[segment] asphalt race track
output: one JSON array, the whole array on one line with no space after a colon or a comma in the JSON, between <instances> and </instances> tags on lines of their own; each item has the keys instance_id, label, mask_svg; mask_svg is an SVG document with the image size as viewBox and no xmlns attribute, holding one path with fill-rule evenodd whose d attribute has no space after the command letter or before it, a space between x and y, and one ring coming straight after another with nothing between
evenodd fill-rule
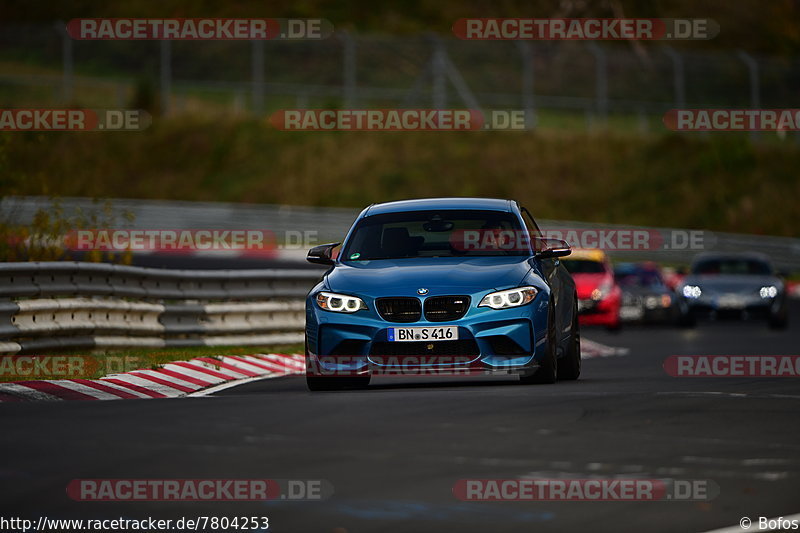
<instances>
[{"instance_id":1,"label":"asphalt race track","mask_svg":"<svg viewBox=\"0 0 800 533\"><path fill-rule=\"evenodd\" d=\"M744 515L750 518L787 516L800 512L800 380L789 378L672 378L661 367L668 355L733 354L797 355L800 344L800 307L794 302L788 331L775 332L760 323L704 323L694 330L631 327L616 335L586 328L583 336L605 345L629 349L627 355L585 359L581 381L526 387L507 380L485 379L384 378L366 390L309 394L301 377L256 381L201 398L140 401L18 403L0 404L0 451L5 459L2 476L2 516L84 518L267 515L273 532L336 532L701 531L736 525ZM335 487L335 494L325 501L253 503L78 502L69 499L64 489L73 478L251 478L326 479ZM453 485L459 478L517 478L522 477L635 477L709 480L719 486L719 495L711 501L605 502L464 502L453 497Z\"/></svg>"}]
</instances>

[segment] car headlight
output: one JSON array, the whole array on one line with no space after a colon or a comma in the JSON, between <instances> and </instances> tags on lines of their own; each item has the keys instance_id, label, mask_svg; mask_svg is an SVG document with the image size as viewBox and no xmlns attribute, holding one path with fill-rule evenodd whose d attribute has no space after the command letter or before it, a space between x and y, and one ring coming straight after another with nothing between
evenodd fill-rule
<instances>
[{"instance_id":1,"label":"car headlight","mask_svg":"<svg viewBox=\"0 0 800 533\"><path fill-rule=\"evenodd\" d=\"M610 293L612 289L612 285L609 281L601 284L598 288L594 289L591 294L591 299L595 301L601 300L607 297Z\"/></svg>"},{"instance_id":2,"label":"car headlight","mask_svg":"<svg viewBox=\"0 0 800 533\"><path fill-rule=\"evenodd\" d=\"M700 287L693 285L685 285L682 290L684 297L692 299L696 299L700 297L702 293Z\"/></svg>"},{"instance_id":3,"label":"car headlight","mask_svg":"<svg viewBox=\"0 0 800 533\"><path fill-rule=\"evenodd\" d=\"M759 293L760 297L764 299L773 298L777 296L778 292L777 287L771 285L769 286L765 286L760 288Z\"/></svg>"},{"instance_id":4,"label":"car headlight","mask_svg":"<svg viewBox=\"0 0 800 533\"><path fill-rule=\"evenodd\" d=\"M483 297L478 307L489 307L493 309L503 309L522 306L527 304L533 301L538 293L537 288L530 286L498 291L490 293Z\"/></svg>"},{"instance_id":5,"label":"car headlight","mask_svg":"<svg viewBox=\"0 0 800 533\"><path fill-rule=\"evenodd\" d=\"M316 300L317 304L321 309L334 312L353 313L367 308L366 304L360 298L352 296L328 292L321 292L316 295Z\"/></svg>"}]
</instances>

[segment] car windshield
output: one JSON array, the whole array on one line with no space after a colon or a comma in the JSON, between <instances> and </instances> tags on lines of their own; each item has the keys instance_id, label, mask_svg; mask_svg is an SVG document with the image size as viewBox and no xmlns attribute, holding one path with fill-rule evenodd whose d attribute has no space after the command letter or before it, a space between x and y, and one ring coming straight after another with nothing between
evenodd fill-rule
<instances>
[{"instance_id":1,"label":"car windshield","mask_svg":"<svg viewBox=\"0 0 800 533\"><path fill-rule=\"evenodd\" d=\"M657 271L649 270L635 270L633 271L624 271L616 274L615 278L619 285L631 287L632 286L650 287L655 288L664 286L661 276Z\"/></svg>"},{"instance_id":2,"label":"car windshield","mask_svg":"<svg viewBox=\"0 0 800 533\"><path fill-rule=\"evenodd\" d=\"M727 275L772 275L772 268L768 263L756 259L744 258L716 258L703 260L699 262L692 269L693 274L710 275L722 274Z\"/></svg>"},{"instance_id":3,"label":"car windshield","mask_svg":"<svg viewBox=\"0 0 800 533\"><path fill-rule=\"evenodd\" d=\"M452 210L430 211L425 210L391 213L368 216L359 221L341 253L341 260L359 261L423 257L503 256L530 255L529 249L522 241L514 242L526 235L517 217L511 212L476 210Z\"/></svg>"},{"instance_id":4,"label":"car windshield","mask_svg":"<svg viewBox=\"0 0 800 533\"><path fill-rule=\"evenodd\" d=\"M605 273L606 271L604 263L597 261L582 259L570 259L561 261L571 274L596 274Z\"/></svg>"}]
</instances>

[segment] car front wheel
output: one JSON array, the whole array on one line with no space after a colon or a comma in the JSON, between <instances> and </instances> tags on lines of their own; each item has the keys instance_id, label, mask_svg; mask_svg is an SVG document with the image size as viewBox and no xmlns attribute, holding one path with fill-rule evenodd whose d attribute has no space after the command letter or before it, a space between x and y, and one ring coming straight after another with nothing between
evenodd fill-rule
<instances>
[{"instance_id":1,"label":"car front wheel","mask_svg":"<svg viewBox=\"0 0 800 533\"><path fill-rule=\"evenodd\" d=\"M580 334L577 313L577 301L573 311L572 326L572 335L569 342L569 346L566 353L558 363L558 380L577 380L581 371L581 359Z\"/></svg>"},{"instance_id":2,"label":"car front wheel","mask_svg":"<svg viewBox=\"0 0 800 533\"><path fill-rule=\"evenodd\" d=\"M555 314L554 305L550 304L548 318L548 329L547 333L548 339L548 352L546 356L540 363L539 367L533 375L520 376L520 382L524 384L551 384L557 382L558 372L558 361L556 355L556 340L554 320Z\"/></svg>"}]
</instances>

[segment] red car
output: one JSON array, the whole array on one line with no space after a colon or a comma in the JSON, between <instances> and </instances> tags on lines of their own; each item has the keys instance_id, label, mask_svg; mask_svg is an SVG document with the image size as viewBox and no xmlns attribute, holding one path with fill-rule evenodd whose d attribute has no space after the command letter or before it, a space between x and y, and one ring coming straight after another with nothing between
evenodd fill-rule
<instances>
[{"instance_id":1,"label":"red car","mask_svg":"<svg viewBox=\"0 0 800 533\"><path fill-rule=\"evenodd\" d=\"M620 313L622 294L620 287L615 283L613 269L607 256L601 249L575 249L570 256L561 260L575 281L578 299L579 321L580 325L601 325L613 331L619 330L621 326Z\"/></svg>"}]
</instances>

